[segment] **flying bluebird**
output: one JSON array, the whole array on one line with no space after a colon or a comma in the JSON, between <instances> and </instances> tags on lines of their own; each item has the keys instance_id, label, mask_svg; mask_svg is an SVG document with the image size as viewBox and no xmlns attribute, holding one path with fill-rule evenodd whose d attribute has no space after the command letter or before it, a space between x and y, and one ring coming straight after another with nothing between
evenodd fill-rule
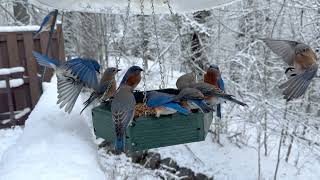
<instances>
[{"instance_id":1,"label":"flying bluebird","mask_svg":"<svg viewBox=\"0 0 320 180\"><path fill-rule=\"evenodd\" d=\"M89 98L83 103L85 107L84 107L80 113L80 115L83 111L85 109L94 101L97 99L101 99L103 96L104 100L108 100L114 94L116 90L116 84L115 75L121 70L113 67L109 68L107 68L102 77L100 81L100 83L97 89L94 89Z\"/></svg>"},{"instance_id":2,"label":"flying bluebird","mask_svg":"<svg viewBox=\"0 0 320 180\"><path fill-rule=\"evenodd\" d=\"M176 87L180 90L186 87L192 83L195 83L196 81L196 74L193 72L189 73L187 73L179 77L176 82Z\"/></svg>"},{"instance_id":3,"label":"flying bluebird","mask_svg":"<svg viewBox=\"0 0 320 180\"><path fill-rule=\"evenodd\" d=\"M204 82L214 85L216 87L217 87L224 92L225 92L225 88L223 79L222 78L220 70L218 66L213 64L214 65L210 65L210 67L209 67L204 75ZM221 104L217 104L217 109L216 114L217 112L217 117L221 118L222 117L221 110Z\"/></svg>"},{"instance_id":4,"label":"flying bluebird","mask_svg":"<svg viewBox=\"0 0 320 180\"><path fill-rule=\"evenodd\" d=\"M46 15L42 22L38 31L34 33L33 38L34 38L40 34L41 32L48 31L51 29L51 26L54 26L56 15L57 17L58 10L53 10L55 11L51 11L48 15Z\"/></svg>"},{"instance_id":5,"label":"flying bluebird","mask_svg":"<svg viewBox=\"0 0 320 180\"><path fill-rule=\"evenodd\" d=\"M180 92L175 98L184 104L187 108L191 110L194 109L199 109L203 112L201 113L208 113L213 110L212 109L212 108L206 104L204 95L202 94L200 90L193 88L185 88L180 91Z\"/></svg>"},{"instance_id":6,"label":"flying bluebird","mask_svg":"<svg viewBox=\"0 0 320 180\"><path fill-rule=\"evenodd\" d=\"M224 93L221 89L210 84L203 82L197 82L199 83L194 83L189 85L189 87L195 88L201 91L205 97L206 101L211 105L216 105L221 103L225 101L231 101L238 104L242 106L246 106L248 105L234 98L234 96L229 94Z\"/></svg>"},{"instance_id":7,"label":"flying bluebird","mask_svg":"<svg viewBox=\"0 0 320 180\"><path fill-rule=\"evenodd\" d=\"M116 139L115 146L115 150L118 152L123 152L125 148L124 141L126 128L133 119L134 118L136 101L132 91L133 90L131 86L125 85L121 85L115 95L112 101L111 106L112 117L115 127Z\"/></svg>"},{"instance_id":8,"label":"flying bluebird","mask_svg":"<svg viewBox=\"0 0 320 180\"><path fill-rule=\"evenodd\" d=\"M65 112L71 112L78 97L83 87L94 89L98 89L98 83L96 73L99 73L100 66L95 60L78 58L72 59L68 61L61 65L57 60L49 58L40 54L39 52L33 51L33 54L37 61L39 65L55 69L57 79L58 99L57 104L60 104L60 108L63 108L65 105Z\"/></svg>"},{"instance_id":9,"label":"flying bluebird","mask_svg":"<svg viewBox=\"0 0 320 180\"><path fill-rule=\"evenodd\" d=\"M149 91L151 92L147 92L147 103L146 103L148 107L153 108L156 112L156 117L160 117L160 115L166 115L173 114L177 112L181 113L185 115L187 115L191 112L189 110L183 107L177 102L176 103L177 98L173 95L161 92L153 91Z\"/></svg>"},{"instance_id":10,"label":"flying bluebird","mask_svg":"<svg viewBox=\"0 0 320 180\"><path fill-rule=\"evenodd\" d=\"M135 89L138 84L140 83L141 79L141 72L144 70L138 66L131 66L127 71L124 76L121 82L120 83L119 87L126 84L127 85L132 87L132 89Z\"/></svg>"},{"instance_id":11,"label":"flying bluebird","mask_svg":"<svg viewBox=\"0 0 320 180\"><path fill-rule=\"evenodd\" d=\"M285 100L289 101L293 99L298 98L303 95L306 91L314 76L316 76L318 70L317 57L315 53L311 48L311 47L303 43L298 42L294 41L284 40L266 39L262 39L266 44L272 51L283 59L289 66L286 70L287 73L290 70L294 70L294 73L290 76L288 81L284 83L279 86L280 89L284 89L283 93Z\"/></svg>"}]
</instances>

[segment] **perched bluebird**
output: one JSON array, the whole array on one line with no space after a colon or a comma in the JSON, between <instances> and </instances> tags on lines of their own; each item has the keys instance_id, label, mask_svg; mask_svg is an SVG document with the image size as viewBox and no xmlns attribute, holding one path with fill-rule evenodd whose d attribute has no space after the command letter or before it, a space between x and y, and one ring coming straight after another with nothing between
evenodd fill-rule
<instances>
[{"instance_id":1,"label":"perched bluebird","mask_svg":"<svg viewBox=\"0 0 320 180\"><path fill-rule=\"evenodd\" d=\"M141 72L144 70L138 66L131 66L127 71L122 80L119 87L125 84L132 87L132 89L136 89L135 88L139 83L141 80Z\"/></svg>"},{"instance_id":2,"label":"perched bluebird","mask_svg":"<svg viewBox=\"0 0 320 180\"><path fill-rule=\"evenodd\" d=\"M205 97L206 101L211 105L216 105L221 103L225 101L225 100L234 102L242 106L246 106L248 105L234 98L233 95L227 94L225 93L221 90L219 88L207 83L203 82L198 82L200 83L194 83L189 85L189 87L195 88L201 91Z\"/></svg>"},{"instance_id":3,"label":"perched bluebird","mask_svg":"<svg viewBox=\"0 0 320 180\"><path fill-rule=\"evenodd\" d=\"M185 104L188 109L199 109L204 113L208 113L213 110L212 109L212 108L206 104L204 95L202 94L200 90L193 88L185 88L180 91L180 93L174 98Z\"/></svg>"},{"instance_id":4,"label":"perched bluebird","mask_svg":"<svg viewBox=\"0 0 320 180\"><path fill-rule=\"evenodd\" d=\"M41 32L48 31L50 30L52 25L55 25L52 23L55 23L55 18L58 12L58 10L53 10L55 11L51 11L48 15L46 15L42 22L40 26L40 29L36 32L34 33L33 38L39 35Z\"/></svg>"},{"instance_id":5,"label":"perched bluebird","mask_svg":"<svg viewBox=\"0 0 320 180\"><path fill-rule=\"evenodd\" d=\"M129 124L134 118L136 102L133 92L134 88L138 85L141 79L141 72L144 70L137 66L133 66L128 69L121 82L119 87L116 92L113 98L111 105L111 109L112 117L115 127L116 137L115 148L117 152L122 152L125 148L124 141L124 137L126 129Z\"/></svg>"},{"instance_id":6,"label":"perched bluebird","mask_svg":"<svg viewBox=\"0 0 320 180\"><path fill-rule=\"evenodd\" d=\"M262 39L271 50L276 54L281 57L289 66L286 70L287 73L290 70L294 70L294 73L290 76L288 81L278 87L284 89L283 93L285 100L289 101L293 99L298 98L303 95L306 91L314 76L316 76L318 68L317 57L315 53L311 48L311 47L303 43L298 42L294 41L284 40L266 39Z\"/></svg>"},{"instance_id":7,"label":"perched bluebird","mask_svg":"<svg viewBox=\"0 0 320 180\"><path fill-rule=\"evenodd\" d=\"M125 85L121 85L115 95L112 101L111 106L112 117L115 127L116 139L115 146L115 150L118 152L123 152L125 148L124 141L126 128L133 119L134 118L136 101L132 91L133 90L131 86Z\"/></svg>"},{"instance_id":8,"label":"perched bluebird","mask_svg":"<svg viewBox=\"0 0 320 180\"><path fill-rule=\"evenodd\" d=\"M100 83L97 89L94 89L89 98L83 103L85 107L84 107L80 113L80 115L83 111L85 109L94 101L97 99L101 99L103 96L104 100L108 100L114 94L116 90L116 84L115 75L121 70L113 67L109 68L107 68L102 77L100 81Z\"/></svg>"},{"instance_id":9,"label":"perched bluebird","mask_svg":"<svg viewBox=\"0 0 320 180\"><path fill-rule=\"evenodd\" d=\"M189 73L187 73L179 77L176 82L176 87L180 90L188 86L189 84L197 82L196 81L196 74L193 72Z\"/></svg>"},{"instance_id":10,"label":"perched bluebird","mask_svg":"<svg viewBox=\"0 0 320 180\"><path fill-rule=\"evenodd\" d=\"M189 110L183 107L177 102L176 101L177 99L175 95L154 91L149 91L151 92L147 92L147 106L154 109L156 112L156 117L160 117L160 115L166 115L173 114L177 112L181 113L185 115L187 115L191 112Z\"/></svg>"},{"instance_id":11,"label":"perched bluebird","mask_svg":"<svg viewBox=\"0 0 320 180\"><path fill-rule=\"evenodd\" d=\"M33 51L33 54L37 61L39 65L52 68L56 71L57 80L58 98L57 104L60 104L60 108L63 108L65 105L65 112L71 112L78 97L83 87L94 89L98 89L98 83L96 73L99 73L100 66L95 60L78 58L72 59L61 65L57 60L49 58L40 54L39 52Z\"/></svg>"},{"instance_id":12,"label":"perched bluebird","mask_svg":"<svg viewBox=\"0 0 320 180\"><path fill-rule=\"evenodd\" d=\"M216 87L217 87L224 92L225 92L225 90L224 81L223 81L219 67L216 65L210 65L210 67L209 67L204 75L204 82L214 85ZM217 109L216 114L217 112L217 117L221 118L222 117L221 110L221 104L217 104Z\"/></svg>"}]
</instances>

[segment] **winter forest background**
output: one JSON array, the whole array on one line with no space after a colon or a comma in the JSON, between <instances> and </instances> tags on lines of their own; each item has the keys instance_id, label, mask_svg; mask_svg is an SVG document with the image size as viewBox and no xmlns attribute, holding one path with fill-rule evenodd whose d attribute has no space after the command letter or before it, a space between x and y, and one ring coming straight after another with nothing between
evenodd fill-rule
<instances>
[{"instance_id":1,"label":"winter forest background","mask_svg":"<svg viewBox=\"0 0 320 180\"><path fill-rule=\"evenodd\" d=\"M65 51L68 58L76 56L95 58L106 68L110 64L114 64L114 57L121 55L121 61L130 61L132 57L141 58L142 54L142 48L146 48L146 56L149 61L162 62L166 85L173 71L188 72L194 69L204 69L210 64L218 64L226 85L226 91L238 97L248 104L250 108L243 108L231 103L223 104L223 116L221 121L216 121L212 126L211 136L214 144L222 147L228 142L240 149L248 147L254 149L256 153L250 156L257 156L256 169L257 179L273 178L273 175L263 173L265 167L269 165L273 172L279 164L280 171L283 164L289 164L296 167L298 173L309 170L308 173L315 173L309 168L320 168L320 80L319 76L314 79L308 91L303 97L288 103L284 100L278 87L280 83L286 80L284 73L285 67L281 59L276 56L256 37L268 37L301 41L316 49L320 46L320 0L249 0L238 1L224 7L196 12L172 16L168 10L167 14L155 15L145 15L145 31L142 35L141 16L130 14L125 32L126 12L122 12L118 14L105 14L78 12L60 12L59 21L62 22L65 41ZM39 24L49 10L40 9L22 0L14 1L0 0L0 26L17 25L30 25ZM157 58L157 46L153 23L155 17L159 34L159 42L161 58ZM159 87L161 78L159 74L147 74L146 80L157 79L155 87ZM274 159L276 163L271 165L262 163L264 158ZM181 30L180 37L177 31L177 25ZM126 34L123 42L122 40L124 31ZM149 64L148 68L152 70L153 66ZM143 36L145 41L141 47Z\"/></svg>"}]
</instances>

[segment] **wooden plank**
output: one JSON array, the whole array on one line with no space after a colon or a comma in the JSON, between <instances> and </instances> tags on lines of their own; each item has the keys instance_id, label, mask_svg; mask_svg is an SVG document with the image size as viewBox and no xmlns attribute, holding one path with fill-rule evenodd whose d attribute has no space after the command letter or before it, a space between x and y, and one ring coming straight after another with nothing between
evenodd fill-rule
<instances>
[{"instance_id":1,"label":"wooden plank","mask_svg":"<svg viewBox=\"0 0 320 180\"><path fill-rule=\"evenodd\" d=\"M57 26L56 36L58 40L59 54L59 59L60 63L65 62L65 56L64 41L64 36L62 28L62 25L60 24L58 25Z\"/></svg>"},{"instance_id":2,"label":"wooden plank","mask_svg":"<svg viewBox=\"0 0 320 180\"><path fill-rule=\"evenodd\" d=\"M20 62L18 52L19 54L17 41L16 37L16 34L14 33L8 33L7 40L7 44L9 59L9 66L12 67L17 67L22 66ZM22 88L18 88L14 90L14 100L15 108L16 110L23 109L26 105L24 101L24 95L23 90Z\"/></svg>"},{"instance_id":3,"label":"wooden plank","mask_svg":"<svg viewBox=\"0 0 320 180\"><path fill-rule=\"evenodd\" d=\"M8 53L7 42L0 42L0 68L8 68L9 66L9 60Z\"/></svg>"},{"instance_id":4,"label":"wooden plank","mask_svg":"<svg viewBox=\"0 0 320 180\"><path fill-rule=\"evenodd\" d=\"M32 109L33 109L37 102L39 98L41 93L40 88L40 83L39 78L37 75L37 64L32 54L33 46L32 33L30 32L25 32L24 35L24 43L26 62L26 71L29 77L29 86L31 99Z\"/></svg>"}]
</instances>

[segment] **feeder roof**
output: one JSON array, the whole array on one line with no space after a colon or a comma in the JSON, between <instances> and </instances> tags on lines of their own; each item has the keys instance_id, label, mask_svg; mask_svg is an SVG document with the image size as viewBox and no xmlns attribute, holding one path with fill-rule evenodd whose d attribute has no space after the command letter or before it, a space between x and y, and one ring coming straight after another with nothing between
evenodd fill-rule
<instances>
[{"instance_id":1,"label":"feeder roof","mask_svg":"<svg viewBox=\"0 0 320 180\"><path fill-rule=\"evenodd\" d=\"M128 0L64 0L60 1L54 0L30 0L31 3L42 8L57 9L65 11L80 11L84 12L107 13L120 13L125 10L127 6ZM170 0L170 4L174 12L180 13L191 12L202 10L211 9L228 5L240 0ZM165 14L169 13L167 4L165 4L166 0L154 0L155 12L158 14ZM131 14L140 14L140 0L131 0ZM151 0L144 0L144 10L145 14L151 14Z\"/></svg>"}]
</instances>

